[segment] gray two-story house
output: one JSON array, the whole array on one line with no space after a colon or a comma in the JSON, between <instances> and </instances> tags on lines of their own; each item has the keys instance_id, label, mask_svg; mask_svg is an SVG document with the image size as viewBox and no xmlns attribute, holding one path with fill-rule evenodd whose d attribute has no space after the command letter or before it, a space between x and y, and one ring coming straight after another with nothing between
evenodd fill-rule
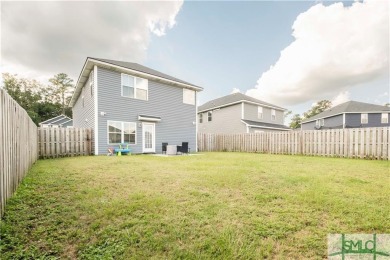
<instances>
[{"instance_id":1,"label":"gray two-story house","mask_svg":"<svg viewBox=\"0 0 390 260\"><path fill-rule=\"evenodd\" d=\"M202 88L165 74L135 63L93 58L87 58L79 77L70 103L73 113L73 126L93 128L94 138L94 151L95 155L106 154L109 147L117 148L122 143L128 144L133 153L157 153L161 152L163 142L174 145L179 145L183 142L188 142L191 150L197 151L197 139L197 109L196 104L197 94Z\"/></svg>"},{"instance_id":2,"label":"gray two-story house","mask_svg":"<svg viewBox=\"0 0 390 260\"><path fill-rule=\"evenodd\" d=\"M385 106L378 105L354 101L349 101L331 108L310 118L303 120L301 126L301 130L313 130L336 129L353 128L376 127L386 127L390 126L389 119L390 108Z\"/></svg>"},{"instance_id":3,"label":"gray two-story house","mask_svg":"<svg viewBox=\"0 0 390 260\"><path fill-rule=\"evenodd\" d=\"M284 113L286 109L257 99L240 93L235 93L209 101L201 106L198 107L198 131L201 133L224 133L228 134L233 133L258 133L270 131L285 131L291 129L284 125Z\"/></svg>"}]
</instances>

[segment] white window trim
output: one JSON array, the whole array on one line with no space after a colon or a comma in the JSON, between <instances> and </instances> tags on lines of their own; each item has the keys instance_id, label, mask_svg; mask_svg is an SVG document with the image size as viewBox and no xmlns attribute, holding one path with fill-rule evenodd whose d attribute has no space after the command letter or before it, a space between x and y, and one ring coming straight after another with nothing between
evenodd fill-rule
<instances>
[{"instance_id":1,"label":"white window trim","mask_svg":"<svg viewBox=\"0 0 390 260\"><path fill-rule=\"evenodd\" d=\"M262 106L258 106L258 117L257 115L258 119L263 119L263 107Z\"/></svg>"},{"instance_id":2,"label":"white window trim","mask_svg":"<svg viewBox=\"0 0 390 260\"><path fill-rule=\"evenodd\" d=\"M94 70L91 70L89 77L89 84L91 97L93 96L94 92Z\"/></svg>"},{"instance_id":3,"label":"white window trim","mask_svg":"<svg viewBox=\"0 0 390 260\"><path fill-rule=\"evenodd\" d=\"M123 123L129 123L134 124L135 128L135 142L134 144L128 143L126 144L131 145L137 145L137 123L135 122L116 121L114 120L107 120L107 143L108 145L121 144L125 142L115 143L110 143L109 140L109 122L121 123L122 125L122 130L123 128ZM121 141L123 141L123 130L121 133Z\"/></svg>"},{"instance_id":4,"label":"white window trim","mask_svg":"<svg viewBox=\"0 0 390 260\"><path fill-rule=\"evenodd\" d=\"M368 113L361 113L361 124L368 124ZM366 116L367 121L365 122L363 122L363 115L367 115Z\"/></svg>"},{"instance_id":5,"label":"white window trim","mask_svg":"<svg viewBox=\"0 0 390 260\"><path fill-rule=\"evenodd\" d=\"M322 117L321 119L317 119L316 122L316 127L320 127L324 126L324 120Z\"/></svg>"},{"instance_id":6,"label":"white window trim","mask_svg":"<svg viewBox=\"0 0 390 260\"><path fill-rule=\"evenodd\" d=\"M390 121L388 121L388 115L390 114L386 113L382 113L381 116L381 122L382 124L386 124ZM385 122L384 120L385 118Z\"/></svg>"},{"instance_id":7,"label":"white window trim","mask_svg":"<svg viewBox=\"0 0 390 260\"><path fill-rule=\"evenodd\" d=\"M275 109L271 109L271 121L276 121L276 110Z\"/></svg>"},{"instance_id":8,"label":"white window trim","mask_svg":"<svg viewBox=\"0 0 390 260\"><path fill-rule=\"evenodd\" d=\"M199 113L198 118L199 116L199 123L203 123L203 113Z\"/></svg>"},{"instance_id":9,"label":"white window trim","mask_svg":"<svg viewBox=\"0 0 390 260\"><path fill-rule=\"evenodd\" d=\"M207 112L207 122L212 122L212 113L213 115L212 111L208 111L210 112ZM209 113L211 116L211 120L209 120Z\"/></svg>"},{"instance_id":10,"label":"white window trim","mask_svg":"<svg viewBox=\"0 0 390 260\"><path fill-rule=\"evenodd\" d=\"M183 88L183 104L194 105L195 105L196 101L196 96L195 98L196 91L195 91L191 89L189 89ZM187 102L185 102L185 95L186 97L185 92L188 91L186 92L190 91L193 95L193 103Z\"/></svg>"},{"instance_id":11,"label":"white window trim","mask_svg":"<svg viewBox=\"0 0 390 260\"><path fill-rule=\"evenodd\" d=\"M121 73L121 96L127 98L135 99L144 101L148 101L149 93L149 88L148 90L149 83L148 79L137 77L129 74L123 73ZM129 76L134 78L134 97L130 97L126 96L123 95L123 75ZM147 81L147 85L146 89L142 88L137 88L136 82L138 78L142 79ZM137 89L147 90L146 96L146 100L137 98Z\"/></svg>"}]
</instances>

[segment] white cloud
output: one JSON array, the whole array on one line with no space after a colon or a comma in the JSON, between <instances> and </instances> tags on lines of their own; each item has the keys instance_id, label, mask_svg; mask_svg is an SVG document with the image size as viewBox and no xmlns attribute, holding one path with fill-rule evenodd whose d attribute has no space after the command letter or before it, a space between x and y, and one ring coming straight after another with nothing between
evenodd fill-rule
<instances>
[{"instance_id":1,"label":"white cloud","mask_svg":"<svg viewBox=\"0 0 390 260\"><path fill-rule=\"evenodd\" d=\"M346 102L351 100L350 97L350 92L348 91L345 91L341 92L331 100L332 104L333 107Z\"/></svg>"},{"instance_id":2,"label":"white cloud","mask_svg":"<svg viewBox=\"0 0 390 260\"><path fill-rule=\"evenodd\" d=\"M1 9L1 59L2 72L17 73L24 76L46 78L60 72L66 72L76 80L86 58L87 57L95 57L141 62L145 59L147 50L152 34L159 36L165 35L176 23L175 19L184 1L151 2L147 1L105 2L71 2L57 1L55 2L3 2Z\"/></svg>"},{"instance_id":3,"label":"white cloud","mask_svg":"<svg viewBox=\"0 0 390 260\"><path fill-rule=\"evenodd\" d=\"M370 81L389 73L389 10L387 1L367 1L354 3L349 7L344 7L342 3L338 3L327 6L317 4L298 16L293 25L293 35L295 39L289 46L282 50L279 60L267 71L263 73L254 89L247 90L247 94L267 101L285 105L297 104L311 100L317 100L329 98L358 84Z\"/></svg>"},{"instance_id":4,"label":"white cloud","mask_svg":"<svg viewBox=\"0 0 390 260\"><path fill-rule=\"evenodd\" d=\"M240 89L236 88L233 88L232 92L230 93L232 94L237 93L241 93Z\"/></svg>"}]
</instances>

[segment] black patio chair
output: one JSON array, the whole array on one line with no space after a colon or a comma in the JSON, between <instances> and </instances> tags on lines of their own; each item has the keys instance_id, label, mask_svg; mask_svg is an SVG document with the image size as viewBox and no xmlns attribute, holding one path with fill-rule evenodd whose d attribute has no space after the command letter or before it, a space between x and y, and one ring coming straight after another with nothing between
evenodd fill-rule
<instances>
[{"instance_id":1,"label":"black patio chair","mask_svg":"<svg viewBox=\"0 0 390 260\"><path fill-rule=\"evenodd\" d=\"M180 148L181 155L182 154L187 154L187 156L190 150L190 148L188 146L188 142L182 142L182 144Z\"/></svg>"},{"instance_id":2,"label":"black patio chair","mask_svg":"<svg viewBox=\"0 0 390 260\"><path fill-rule=\"evenodd\" d=\"M167 149L168 143L162 143L162 154L166 153L165 154L167 153Z\"/></svg>"}]
</instances>

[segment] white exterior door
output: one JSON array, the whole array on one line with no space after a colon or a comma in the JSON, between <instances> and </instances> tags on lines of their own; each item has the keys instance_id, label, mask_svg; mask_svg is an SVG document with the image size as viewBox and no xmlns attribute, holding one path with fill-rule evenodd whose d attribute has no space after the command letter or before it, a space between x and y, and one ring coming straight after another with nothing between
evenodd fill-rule
<instances>
[{"instance_id":1,"label":"white exterior door","mask_svg":"<svg viewBox=\"0 0 390 260\"><path fill-rule=\"evenodd\" d=\"M143 149L143 153L154 153L155 151L155 124L153 123L143 123L142 126L142 131Z\"/></svg>"}]
</instances>

